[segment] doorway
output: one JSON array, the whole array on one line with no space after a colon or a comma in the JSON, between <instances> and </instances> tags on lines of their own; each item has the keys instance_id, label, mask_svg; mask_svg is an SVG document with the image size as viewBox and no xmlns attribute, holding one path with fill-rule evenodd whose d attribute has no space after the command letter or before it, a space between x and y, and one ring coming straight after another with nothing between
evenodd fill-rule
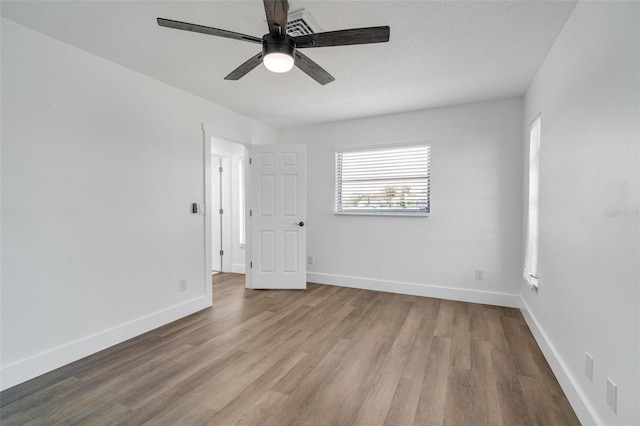
<instances>
[{"instance_id":1,"label":"doorway","mask_svg":"<svg viewBox=\"0 0 640 426\"><path fill-rule=\"evenodd\" d=\"M211 252L212 268L212 274L223 272L245 273L244 200L245 189L244 180L244 169L245 149L244 145L223 139L211 137L211 234L212 248Z\"/></svg>"}]
</instances>

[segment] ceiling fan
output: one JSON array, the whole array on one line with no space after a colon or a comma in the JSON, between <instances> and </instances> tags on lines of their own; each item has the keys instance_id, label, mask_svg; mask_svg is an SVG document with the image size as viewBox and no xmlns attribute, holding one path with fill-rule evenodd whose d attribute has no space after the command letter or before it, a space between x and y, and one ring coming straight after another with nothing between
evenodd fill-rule
<instances>
[{"instance_id":1,"label":"ceiling fan","mask_svg":"<svg viewBox=\"0 0 640 426\"><path fill-rule=\"evenodd\" d=\"M157 22L160 26L228 38L243 41L262 44L262 51L249 59L225 77L225 80L238 80L244 76L263 62L266 68L274 72L288 72L294 65L322 85L335 81L334 77L312 60L297 50L304 48L353 45L389 42L390 26L370 27L333 31L296 36L290 36L286 33L288 14L288 0L263 0L269 32L260 38L235 32L189 23L161 18L157 18Z\"/></svg>"}]
</instances>

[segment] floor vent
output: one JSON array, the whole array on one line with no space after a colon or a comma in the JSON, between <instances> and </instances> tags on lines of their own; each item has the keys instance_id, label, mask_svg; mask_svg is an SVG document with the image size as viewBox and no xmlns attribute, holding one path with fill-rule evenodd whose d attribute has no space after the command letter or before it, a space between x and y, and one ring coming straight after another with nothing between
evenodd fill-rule
<instances>
[{"instance_id":1,"label":"floor vent","mask_svg":"<svg viewBox=\"0 0 640 426\"><path fill-rule=\"evenodd\" d=\"M292 12L288 15L287 32L288 36L298 36L312 34L317 32L317 26L313 24L312 20L304 14L304 8L296 11Z\"/></svg>"}]
</instances>

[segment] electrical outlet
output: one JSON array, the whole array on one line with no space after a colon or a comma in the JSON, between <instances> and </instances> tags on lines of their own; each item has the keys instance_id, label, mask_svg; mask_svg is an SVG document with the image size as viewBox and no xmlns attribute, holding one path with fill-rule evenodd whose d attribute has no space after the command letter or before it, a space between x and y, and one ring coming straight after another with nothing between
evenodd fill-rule
<instances>
[{"instance_id":1,"label":"electrical outlet","mask_svg":"<svg viewBox=\"0 0 640 426\"><path fill-rule=\"evenodd\" d=\"M608 376L607 379L607 403L609 406L613 411L613 412L617 414L617 387Z\"/></svg>"},{"instance_id":2,"label":"electrical outlet","mask_svg":"<svg viewBox=\"0 0 640 426\"><path fill-rule=\"evenodd\" d=\"M181 279L179 282L179 290L182 292L187 290L187 280L185 279Z\"/></svg>"},{"instance_id":3,"label":"electrical outlet","mask_svg":"<svg viewBox=\"0 0 640 426\"><path fill-rule=\"evenodd\" d=\"M484 278L484 274L483 270L479 269L476 269L475 272L475 279L478 280L483 280Z\"/></svg>"},{"instance_id":4,"label":"electrical outlet","mask_svg":"<svg viewBox=\"0 0 640 426\"><path fill-rule=\"evenodd\" d=\"M312 265L314 264L314 256L307 256L307 264Z\"/></svg>"},{"instance_id":5,"label":"electrical outlet","mask_svg":"<svg viewBox=\"0 0 640 426\"><path fill-rule=\"evenodd\" d=\"M593 382L593 357L587 352L585 352L585 374L589 380L589 381Z\"/></svg>"}]
</instances>

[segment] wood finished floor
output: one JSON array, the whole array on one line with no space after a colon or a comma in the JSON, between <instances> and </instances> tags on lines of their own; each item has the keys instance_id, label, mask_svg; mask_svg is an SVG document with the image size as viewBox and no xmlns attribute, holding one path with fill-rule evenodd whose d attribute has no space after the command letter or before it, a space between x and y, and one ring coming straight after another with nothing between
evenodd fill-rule
<instances>
[{"instance_id":1,"label":"wood finished floor","mask_svg":"<svg viewBox=\"0 0 640 426\"><path fill-rule=\"evenodd\" d=\"M244 289L243 275L225 274L214 276L214 307L168 325L0 393L0 421L3 426L31 424L136 425L452 425L576 425L580 424L518 310L491 306L310 284L307 291L253 291Z\"/></svg>"}]
</instances>

